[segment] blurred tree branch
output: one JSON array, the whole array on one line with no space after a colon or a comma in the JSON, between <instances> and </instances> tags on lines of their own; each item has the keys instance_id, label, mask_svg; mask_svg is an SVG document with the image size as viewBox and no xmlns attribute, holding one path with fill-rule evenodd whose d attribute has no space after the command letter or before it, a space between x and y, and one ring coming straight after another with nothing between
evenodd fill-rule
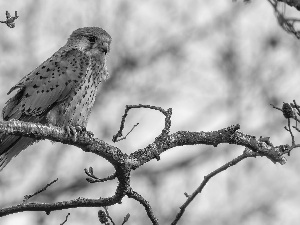
<instances>
[{"instance_id":1,"label":"blurred tree branch","mask_svg":"<svg viewBox=\"0 0 300 225\"><path fill-rule=\"evenodd\" d=\"M15 11L15 16L12 17L8 11L6 11L6 21L0 21L0 23L5 23L8 27L13 28L15 27L15 23L14 21L20 17L17 15L17 11Z\"/></svg>"},{"instance_id":2,"label":"blurred tree branch","mask_svg":"<svg viewBox=\"0 0 300 225\"><path fill-rule=\"evenodd\" d=\"M165 127L152 143L143 149L139 149L128 155L117 148L108 144L101 140L93 138L87 130L79 134L76 140L69 136L66 130L59 127L50 127L43 125L14 120L2 122L0 122L0 131L6 133L36 138L37 140L46 139L76 146L80 148L84 151L93 153L108 160L114 167L115 173L108 177L103 179L99 179L94 175L92 167L85 171L88 176L96 182L105 182L116 178L119 181L114 195L106 198L92 199L80 197L72 200L53 203L38 203L26 201L17 205L0 209L0 217L19 212L28 211L44 211L48 214L52 211L70 208L85 207L105 207L120 203L125 196L135 199L143 205L149 217L153 224L159 224L150 204L139 194L130 187L131 171L136 169L148 162L154 159L159 159L160 154L177 146L206 144L216 147L221 143L225 143L244 146L246 148L243 154L222 166L206 176L200 186L196 189L192 195L185 194L188 200L180 208L180 210L172 224L177 224L190 202L200 193L210 178L236 164L242 160L251 157L264 156L268 158L274 163L278 162L283 165L286 161L283 155L288 153L298 145L285 145L275 146L270 142L269 138L257 137L239 132L240 126L237 124L216 131L204 132L178 131L174 133L170 134L172 109L165 110L160 107L140 104L126 106L125 114L123 115L120 129L117 134L122 135L126 117L130 109L139 108L146 108L160 111L165 117ZM44 188L36 193L43 191L54 182L52 182ZM294 107L299 110L298 105L294 101Z\"/></svg>"},{"instance_id":3,"label":"blurred tree branch","mask_svg":"<svg viewBox=\"0 0 300 225\"><path fill-rule=\"evenodd\" d=\"M277 19L278 23L287 33L291 33L292 34L299 39L300 39L300 31L296 29L295 24L300 22L300 18L292 18L286 17L285 12L285 7L282 11L282 9L280 9L279 3L285 4L291 7L293 7L300 11L300 0L266 0L270 3L274 10L275 15ZM250 0L244 0L244 2L248 3L252 1ZM237 0L233 0L235 1Z\"/></svg>"},{"instance_id":4,"label":"blurred tree branch","mask_svg":"<svg viewBox=\"0 0 300 225\"><path fill-rule=\"evenodd\" d=\"M298 0L277 0L278 2L282 2L292 7L294 7L298 10L300 10L300 1Z\"/></svg>"}]
</instances>

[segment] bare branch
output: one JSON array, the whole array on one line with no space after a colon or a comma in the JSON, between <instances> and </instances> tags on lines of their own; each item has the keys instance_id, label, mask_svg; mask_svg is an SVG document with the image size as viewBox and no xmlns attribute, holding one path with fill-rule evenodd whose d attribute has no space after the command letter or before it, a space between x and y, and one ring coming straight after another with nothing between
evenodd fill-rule
<instances>
[{"instance_id":1,"label":"bare branch","mask_svg":"<svg viewBox=\"0 0 300 225\"><path fill-rule=\"evenodd\" d=\"M65 209L83 207L97 207L108 206L113 205L119 203L121 199L124 196L121 196L118 192L118 194L108 198L92 199L84 198L80 197L76 199L68 201L65 201L53 203L25 203L5 208L0 209L0 217L2 217L11 214L26 211L43 211L47 213L48 215L52 211L60 210Z\"/></svg>"},{"instance_id":2,"label":"bare branch","mask_svg":"<svg viewBox=\"0 0 300 225\"><path fill-rule=\"evenodd\" d=\"M85 179L90 183L104 182L110 180L112 180L116 178L116 173L114 173L111 175L105 178L100 178L96 177L93 173L93 169L91 166L88 171L86 168L84 170L87 176L89 176L89 177Z\"/></svg>"},{"instance_id":3,"label":"bare branch","mask_svg":"<svg viewBox=\"0 0 300 225\"><path fill-rule=\"evenodd\" d=\"M67 221L70 214L69 212L66 217L64 222L59 225L64 225Z\"/></svg>"},{"instance_id":4,"label":"bare branch","mask_svg":"<svg viewBox=\"0 0 300 225\"><path fill-rule=\"evenodd\" d=\"M295 138L292 132L290 122L290 118L288 118L288 127L285 126L284 128L290 133L292 140L292 146L296 145L295 144Z\"/></svg>"},{"instance_id":5,"label":"bare branch","mask_svg":"<svg viewBox=\"0 0 300 225\"><path fill-rule=\"evenodd\" d=\"M120 137L120 139L115 138L116 136L113 137L113 141L116 142L118 142L127 138L127 137L134 129L135 128L140 124L138 123L136 124L132 127L132 128L124 137Z\"/></svg>"},{"instance_id":6,"label":"bare branch","mask_svg":"<svg viewBox=\"0 0 300 225\"><path fill-rule=\"evenodd\" d=\"M77 140L75 141L69 136L65 129L60 127L50 126L15 120L11 120L9 121L0 121L0 131L4 133L21 136L31 137L38 140L47 139L52 141L59 142L66 144L70 144L76 146L80 148L84 151L93 153L98 155L106 159L115 166L119 165L125 155L116 147L108 144L102 140L96 139L90 136L88 132L79 133Z\"/></svg>"},{"instance_id":7,"label":"bare branch","mask_svg":"<svg viewBox=\"0 0 300 225\"><path fill-rule=\"evenodd\" d=\"M284 154L288 154L289 157L292 149L300 147L300 144L296 144L295 141L295 137L292 131L292 127L297 131L300 132L300 129L297 127L297 123L300 122L300 121L297 116L297 114L300 115L300 108L297 104L295 100L293 100L293 103L286 103L284 102L281 109L271 104L273 107L274 108L281 111L282 112L284 117L288 120L288 126L285 126L284 129L289 132L292 140L292 145L290 146L286 145L282 145L284 146L281 150ZM291 120L295 120L296 124L296 126L292 126L291 125Z\"/></svg>"},{"instance_id":8,"label":"bare branch","mask_svg":"<svg viewBox=\"0 0 300 225\"><path fill-rule=\"evenodd\" d=\"M24 198L23 203L26 203L28 199L29 199L38 194L44 191L50 186L54 183L58 181L58 178L49 183L44 187L33 194L29 195L25 195Z\"/></svg>"},{"instance_id":9,"label":"bare branch","mask_svg":"<svg viewBox=\"0 0 300 225\"><path fill-rule=\"evenodd\" d=\"M120 202L125 195L125 191L129 185L129 174L130 172L129 167L124 164L124 158L127 156L121 152L118 148L109 145L101 140L92 138L84 133L79 135L76 142L69 137L64 129L57 127L50 127L43 125L14 120L12 121L0 121L0 131L6 133L30 137L34 137L38 139L42 139L46 138L55 141L71 144L80 148L86 152L91 152L100 156L106 159L116 168L118 183L115 194L111 197L105 198L90 199L86 198L80 198L68 201L52 203L25 203L5 208L0 209L0 217L19 212L26 211L44 211L49 214L52 211L70 208L85 207L100 207L113 205Z\"/></svg>"},{"instance_id":10,"label":"bare branch","mask_svg":"<svg viewBox=\"0 0 300 225\"><path fill-rule=\"evenodd\" d=\"M298 10L300 10L300 1L298 0L278 0L276 1L284 3L292 7L294 7ZM275 1L277 0L273 0Z\"/></svg>"},{"instance_id":11,"label":"bare branch","mask_svg":"<svg viewBox=\"0 0 300 225\"><path fill-rule=\"evenodd\" d=\"M177 146L192 145L203 144L212 145L216 148L218 144L225 143L234 144L239 145L250 148L252 150L263 156L265 156L275 163L278 162L281 164L285 164L286 160L283 156L284 153L280 151L279 145L275 147L269 145L260 139L250 135L237 131L241 127L237 124L220 130L208 132L198 132L180 131L166 136L160 139L156 139L153 143L149 144L146 148L137 150L129 155L129 159L133 159L136 165L132 165L134 170L135 169L147 162L157 157L156 154L160 154L165 151Z\"/></svg>"},{"instance_id":12,"label":"bare branch","mask_svg":"<svg viewBox=\"0 0 300 225\"><path fill-rule=\"evenodd\" d=\"M146 105L133 106L133 107L142 108L148 108L158 110L166 116L165 121L165 126L160 135L153 142L143 149L139 149L128 155L124 153L119 149L106 143L103 141L92 137L85 132L80 132L76 140L71 139L63 128L55 127L50 127L43 125L14 120L10 121L0 121L0 131L8 134L19 135L41 139L47 139L64 143L71 144L80 148L84 151L93 153L107 159L114 167L116 171L113 175L100 179L94 175L92 167L85 171L91 180L97 180L101 182L117 178L119 182L114 196L106 198L91 199L85 198L80 198L68 201L53 203L25 203L1 209L0 210L0 217L10 214L25 211L44 211L49 214L52 211L70 208L85 207L101 207L113 205L120 202L125 195L138 201L144 206L147 213L153 224L159 224L153 213L151 206L143 197L131 189L130 184L130 175L131 171L154 159L157 159L161 153L178 146L202 144L217 146L221 143L226 143L244 146L249 149L248 154L244 153L244 157L264 156L275 162L283 164L287 161L283 156L288 150L294 148L287 145L274 146L268 138L258 138L238 131L241 127L237 124L215 131L206 132L200 131L201 132L180 131L170 134L171 119L172 109L166 111L158 107ZM236 159L225 165L229 167L239 161ZM205 184L210 176L222 169L222 168L215 171L205 179ZM123 127L126 115L123 120Z\"/></svg>"},{"instance_id":13,"label":"bare branch","mask_svg":"<svg viewBox=\"0 0 300 225\"><path fill-rule=\"evenodd\" d=\"M278 107L274 106L276 105L270 104L272 107L278 110L282 111L282 109Z\"/></svg>"},{"instance_id":14,"label":"bare branch","mask_svg":"<svg viewBox=\"0 0 300 225\"><path fill-rule=\"evenodd\" d=\"M297 126L297 122L300 122L300 121L297 117L297 115L300 116L300 106L295 102L297 101L293 100L293 103L290 104L296 111L294 118L296 121L296 128Z\"/></svg>"},{"instance_id":15,"label":"bare branch","mask_svg":"<svg viewBox=\"0 0 300 225\"><path fill-rule=\"evenodd\" d=\"M300 20L297 18L287 18L285 15L285 11L281 12L279 8L278 1L284 2L289 5L292 6L293 6L299 10L300 10L300 1L298 0L268 0L269 4L270 3L274 10L275 15L277 19L278 23L282 28L284 30L288 33L292 34L299 39L300 37L300 32L294 27L295 23L300 22Z\"/></svg>"},{"instance_id":16,"label":"bare branch","mask_svg":"<svg viewBox=\"0 0 300 225\"><path fill-rule=\"evenodd\" d=\"M185 195L187 198L186 202L180 207L180 211L179 212L176 216L174 220L171 224L172 225L173 225L177 224L180 219L188 206L194 199L198 194L202 192L203 189L209 180L216 175L221 172L224 171L230 167L235 165L241 161L249 157L254 157L260 155L256 153L251 151L250 149L246 150L245 150L242 155L239 156L227 163L210 173L206 176L204 176L204 178L199 187L190 195L189 196L186 192Z\"/></svg>"},{"instance_id":17,"label":"bare branch","mask_svg":"<svg viewBox=\"0 0 300 225\"><path fill-rule=\"evenodd\" d=\"M146 212L152 223L152 224L157 225L159 225L158 221L154 214L151 206L148 201L145 200L141 195L136 192L131 188L129 188L126 193L126 195L130 198L132 198L139 202L140 204L144 206Z\"/></svg>"},{"instance_id":18,"label":"bare branch","mask_svg":"<svg viewBox=\"0 0 300 225\"><path fill-rule=\"evenodd\" d=\"M144 105L141 104L137 105L126 105L125 112L123 116L122 117L120 128L118 132L114 135L112 140L113 142L117 142L119 137L122 137L123 135L122 133L125 125L125 121L127 116L130 109L141 108L145 108L157 110L164 114L166 116L165 127L162 132L165 133L169 133L169 131L171 124L171 120L170 120L172 112L172 109L165 110L160 107L148 105Z\"/></svg>"}]
</instances>

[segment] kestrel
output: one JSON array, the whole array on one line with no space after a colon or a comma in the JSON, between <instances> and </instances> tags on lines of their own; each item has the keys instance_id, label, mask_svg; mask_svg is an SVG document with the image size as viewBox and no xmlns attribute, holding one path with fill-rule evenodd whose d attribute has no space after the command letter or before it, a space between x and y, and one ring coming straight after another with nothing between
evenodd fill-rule
<instances>
[{"instance_id":1,"label":"kestrel","mask_svg":"<svg viewBox=\"0 0 300 225\"><path fill-rule=\"evenodd\" d=\"M78 127L85 128L97 93L97 88L101 81L105 81L109 76L106 64L106 54L110 51L111 36L104 30L97 27L86 27L75 30L70 36L66 44L38 67L22 79L15 86L11 88L8 94L17 89L17 94L8 100L2 112L4 121L12 119L43 124L63 127L70 131L70 128ZM16 156L23 150L36 141L35 139L31 138L0 133L0 171L7 165L12 158Z\"/></svg>"}]
</instances>

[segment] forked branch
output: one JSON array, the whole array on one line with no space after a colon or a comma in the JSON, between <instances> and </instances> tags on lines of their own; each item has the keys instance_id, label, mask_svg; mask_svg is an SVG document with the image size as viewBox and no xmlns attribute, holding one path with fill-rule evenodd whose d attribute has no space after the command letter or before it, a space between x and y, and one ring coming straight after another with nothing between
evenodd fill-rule
<instances>
[{"instance_id":1,"label":"forked branch","mask_svg":"<svg viewBox=\"0 0 300 225\"><path fill-rule=\"evenodd\" d=\"M11 214L24 211L44 211L48 213L52 211L70 208L83 207L106 207L121 202L123 197L127 196L138 201L143 205L148 216L153 224L159 224L157 219L154 214L150 204L145 198L132 189L130 185L131 175L131 171L136 169L148 162L154 159L159 159L161 154L166 151L178 146L206 144L216 147L221 143L227 143L246 147L244 153L206 176L198 188L190 195L186 194L187 200L182 206L173 223L174 225L181 217L188 206L202 190L209 180L209 179L246 158L259 156L268 158L273 162L283 164L286 162L284 155L290 147L286 145L274 146L267 137L263 138L245 134L239 131L240 127L238 124L214 131L201 131L197 132L185 131L179 131L170 134L172 109L165 110L160 107L145 105L129 105L126 109L121 121L120 129L115 136L115 140L121 137L125 125L125 121L130 109L135 108L146 108L160 111L165 117L165 125L162 131L149 145L142 149L139 149L128 155L118 148L109 144L90 135L88 131L82 132L75 140L69 136L65 129L58 127L50 127L43 125L14 120L10 121L0 122L0 132L16 135L36 138L37 140L46 139L73 145L79 147L84 151L93 153L109 161L115 169L115 173L105 178L98 178L94 173L92 167L85 171L88 181L92 183L110 181L108 180L117 179L118 183L115 194L111 197L94 199L84 198L78 198L73 200L53 203L42 203L26 202L18 205L0 209L0 217ZM123 223L128 220L129 216L125 216ZM105 217L100 212L102 220Z\"/></svg>"}]
</instances>

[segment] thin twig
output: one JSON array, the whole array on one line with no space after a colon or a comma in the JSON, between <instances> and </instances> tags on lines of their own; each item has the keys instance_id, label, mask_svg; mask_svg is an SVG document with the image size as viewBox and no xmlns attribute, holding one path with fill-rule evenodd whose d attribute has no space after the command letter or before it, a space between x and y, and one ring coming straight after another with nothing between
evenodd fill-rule
<instances>
[{"instance_id":1,"label":"thin twig","mask_svg":"<svg viewBox=\"0 0 300 225\"><path fill-rule=\"evenodd\" d=\"M272 107L278 110L282 111L282 109L278 107L274 106L276 105L270 104Z\"/></svg>"},{"instance_id":2,"label":"thin twig","mask_svg":"<svg viewBox=\"0 0 300 225\"><path fill-rule=\"evenodd\" d=\"M139 104L137 105L126 105L125 111L122 117L120 127L118 132L113 137L112 141L115 142L119 139L118 138L122 137L123 135L122 133L125 125L125 121L127 116L130 109L141 108L145 108L157 110L164 114L166 117L165 127L163 130L163 132L168 132L170 128L171 124L170 119L172 113L172 109L164 110L163 108L155 106Z\"/></svg>"},{"instance_id":3,"label":"thin twig","mask_svg":"<svg viewBox=\"0 0 300 225\"><path fill-rule=\"evenodd\" d=\"M290 133L292 140L292 146L296 145L295 144L295 138L292 132L290 121L290 118L288 118L288 128L285 126L284 128Z\"/></svg>"},{"instance_id":4,"label":"thin twig","mask_svg":"<svg viewBox=\"0 0 300 225\"><path fill-rule=\"evenodd\" d=\"M165 116L165 125L161 133L155 139L155 143L158 144L158 149L157 147L154 153L155 153L155 157L159 162L160 158L159 150L162 149L162 146L161 146L163 142L160 140L164 140L167 135L169 134L171 125L172 108L167 109L169 110L164 110L163 108L155 106L138 104L140 105L126 105L125 112L123 116L122 117L120 128L116 135L114 135L112 141L115 142L117 141L119 137L122 137L122 132L124 128L125 121L129 110L135 108L145 108L157 110L164 114Z\"/></svg>"},{"instance_id":5,"label":"thin twig","mask_svg":"<svg viewBox=\"0 0 300 225\"><path fill-rule=\"evenodd\" d=\"M293 128L299 132L300 132L300 129L298 127L294 126L292 126Z\"/></svg>"},{"instance_id":6,"label":"thin twig","mask_svg":"<svg viewBox=\"0 0 300 225\"><path fill-rule=\"evenodd\" d=\"M124 225L129 219L130 218L130 214L128 213L124 218L122 224L120 225Z\"/></svg>"},{"instance_id":7,"label":"thin twig","mask_svg":"<svg viewBox=\"0 0 300 225\"><path fill-rule=\"evenodd\" d=\"M291 104L291 105L297 112L298 116L300 116L300 107L296 102L294 99L293 102L295 104ZM297 117L296 113L295 112L295 117L294 118L296 121L296 128L297 126L297 122L300 122L300 121Z\"/></svg>"},{"instance_id":8,"label":"thin twig","mask_svg":"<svg viewBox=\"0 0 300 225\"><path fill-rule=\"evenodd\" d=\"M112 180L116 178L116 172L109 176L105 178L99 178L95 176L93 172L93 168L91 166L88 171L86 168L84 170L87 176L89 176L89 177L85 179L90 183L104 182L110 180Z\"/></svg>"},{"instance_id":9,"label":"thin twig","mask_svg":"<svg viewBox=\"0 0 300 225\"><path fill-rule=\"evenodd\" d=\"M107 218L109 218L112 224L115 225L115 224L111 216L109 215L108 208L106 205L105 207L103 207L106 213Z\"/></svg>"},{"instance_id":10,"label":"thin twig","mask_svg":"<svg viewBox=\"0 0 300 225\"><path fill-rule=\"evenodd\" d=\"M54 180L50 183L49 183L44 187L33 194L29 195L25 195L24 198L23 203L27 203L25 202L34 196L44 191L50 186L54 183L58 181L58 178Z\"/></svg>"},{"instance_id":11,"label":"thin twig","mask_svg":"<svg viewBox=\"0 0 300 225\"><path fill-rule=\"evenodd\" d=\"M171 224L172 225L173 225L177 224L180 219L188 206L194 199L198 194L202 192L203 189L209 180L216 175L221 172L227 169L232 166L236 165L239 162L246 158L250 157L254 157L259 154L254 152L253 151L250 155L248 151L244 151L244 153L227 163L210 173L206 176L204 176L204 178L199 187L190 195L189 195L185 193L185 196L189 196L188 197L185 203L180 207L180 211L179 212L176 216L174 220Z\"/></svg>"},{"instance_id":12,"label":"thin twig","mask_svg":"<svg viewBox=\"0 0 300 225\"><path fill-rule=\"evenodd\" d=\"M281 151L285 154L288 154L289 157L292 150L292 149L297 148L300 146L300 145L296 144L295 141L295 137L292 131L292 127L293 128L297 131L300 132L300 130L297 126L300 121L297 116L297 114L300 115L300 111L299 106L296 102L297 101L293 100L293 103L286 103L284 102L281 109L271 104L273 107L274 108L281 111L282 112L284 117L288 120L288 125L283 127L285 128L284 129L289 132L292 140L292 145L284 149L284 151ZM294 119L296 123L296 125L295 126L291 126L291 119Z\"/></svg>"},{"instance_id":13,"label":"thin twig","mask_svg":"<svg viewBox=\"0 0 300 225\"><path fill-rule=\"evenodd\" d=\"M140 204L144 206L146 212L153 225L159 225L158 221L154 214L151 206L148 201L145 200L140 194L136 192L131 188L130 187L126 193L126 195L130 198L132 198L139 202Z\"/></svg>"},{"instance_id":14,"label":"thin twig","mask_svg":"<svg viewBox=\"0 0 300 225\"><path fill-rule=\"evenodd\" d=\"M138 123L136 124L132 127L132 128L124 137L120 137L120 139L117 139L117 137L114 141L114 142L118 142L127 138L127 136L140 124Z\"/></svg>"},{"instance_id":15,"label":"thin twig","mask_svg":"<svg viewBox=\"0 0 300 225\"><path fill-rule=\"evenodd\" d=\"M275 15L277 19L278 24L282 27L282 29L286 31L287 33L291 33L292 34L299 39L300 37L300 32L294 27L295 23L300 21L299 19L295 18L287 18L285 15L285 10L280 10L279 7L278 2L277 0L273 1L269 0L268 1L272 6L274 10ZM299 5L295 6L298 10L300 9ZM285 0L281 0L283 1Z\"/></svg>"},{"instance_id":16,"label":"thin twig","mask_svg":"<svg viewBox=\"0 0 300 225\"><path fill-rule=\"evenodd\" d=\"M66 217L64 222L59 225L64 225L67 221L70 214L69 212Z\"/></svg>"}]
</instances>

